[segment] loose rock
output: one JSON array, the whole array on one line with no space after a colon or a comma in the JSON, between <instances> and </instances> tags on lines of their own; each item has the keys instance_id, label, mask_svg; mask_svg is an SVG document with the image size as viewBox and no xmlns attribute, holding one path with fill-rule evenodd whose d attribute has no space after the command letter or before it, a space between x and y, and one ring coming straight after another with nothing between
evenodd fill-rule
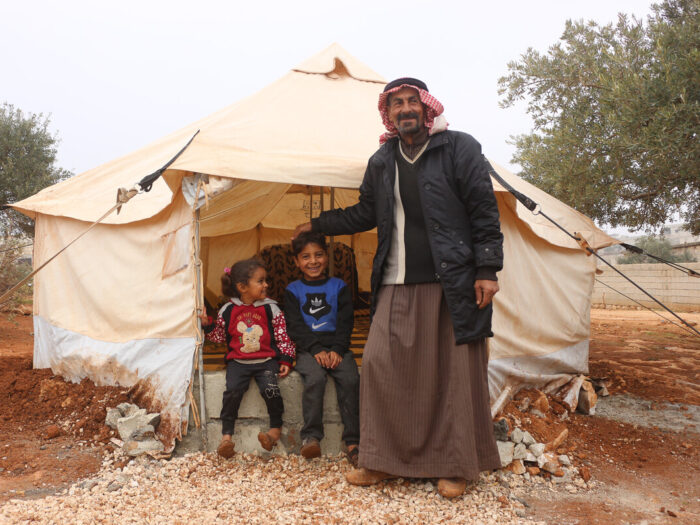
<instances>
[{"instance_id":1,"label":"loose rock","mask_svg":"<svg viewBox=\"0 0 700 525\"><path fill-rule=\"evenodd\" d=\"M515 444L510 442L497 441L498 450L501 461L501 466L504 467L510 464L513 460L513 456Z\"/></svg>"},{"instance_id":2,"label":"loose rock","mask_svg":"<svg viewBox=\"0 0 700 525\"><path fill-rule=\"evenodd\" d=\"M545 444L541 443L534 443L536 444L531 445L528 450L537 458L539 457L544 453L545 449Z\"/></svg>"}]
</instances>

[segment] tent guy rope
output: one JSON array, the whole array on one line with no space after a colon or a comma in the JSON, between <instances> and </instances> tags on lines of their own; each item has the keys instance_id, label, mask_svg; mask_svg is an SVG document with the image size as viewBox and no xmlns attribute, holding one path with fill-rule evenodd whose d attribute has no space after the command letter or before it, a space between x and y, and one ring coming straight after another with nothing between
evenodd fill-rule
<instances>
[{"instance_id":1,"label":"tent guy rope","mask_svg":"<svg viewBox=\"0 0 700 525\"><path fill-rule=\"evenodd\" d=\"M137 194L150 191L153 184L162 174L185 150L191 143L199 132L198 129L187 143L161 168L143 178L130 189L122 188L118 188L117 193L116 204L84 230L65 246L57 252L6 292L0 298L0 306L8 301L10 297L36 274L69 247L99 224L112 213L115 211L120 212L122 205L126 203ZM2 209L8 208L6 204Z\"/></svg>"},{"instance_id":2,"label":"tent guy rope","mask_svg":"<svg viewBox=\"0 0 700 525\"><path fill-rule=\"evenodd\" d=\"M598 259L607 265L641 291L664 309L670 313L693 332L698 337L700 337L700 332L689 323L657 299L626 275L596 252L582 236L578 236L569 232L563 227L543 212L538 204L528 197L514 188L503 179L495 170L484 155L483 159L488 167L490 176L495 179L531 212L536 215L541 215L568 236L577 242L589 255L593 255Z\"/></svg>"},{"instance_id":3,"label":"tent guy rope","mask_svg":"<svg viewBox=\"0 0 700 525\"><path fill-rule=\"evenodd\" d=\"M642 307L647 309L656 315L660 317L665 321L674 325L693 335L696 335L684 326L677 323L672 320L665 317L658 312L618 290L606 283L601 281L596 277L596 282L610 289L626 298L631 301Z\"/></svg>"}]
</instances>

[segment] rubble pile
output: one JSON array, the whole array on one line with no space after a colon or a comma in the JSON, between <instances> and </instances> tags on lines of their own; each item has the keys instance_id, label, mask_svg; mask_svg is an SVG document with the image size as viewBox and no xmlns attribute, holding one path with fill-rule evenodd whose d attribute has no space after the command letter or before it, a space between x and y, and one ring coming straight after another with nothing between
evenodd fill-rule
<instances>
[{"instance_id":1,"label":"rubble pile","mask_svg":"<svg viewBox=\"0 0 700 525\"><path fill-rule=\"evenodd\" d=\"M155 432L160 422L161 417L159 413L147 413L147 410L130 403L121 403L115 408L108 409L105 421L107 426L118 431L121 440L112 439L113 443L122 447L126 454L133 457L145 454L163 453L165 447L161 441L156 437Z\"/></svg>"},{"instance_id":2,"label":"rubble pile","mask_svg":"<svg viewBox=\"0 0 700 525\"><path fill-rule=\"evenodd\" d=\"M519 391L503 409L500 416L494 422L494 431L497 442L502 468L527 480L540 476L555 483L573 483L578 486L589 481L591 476L589 467L583 465L577 466L573 463L571 454L574 449L566 447L565 443L568 436L568 429L566 425L570 413L577 410L583 414L594 415L598 395L608 395L605 381L593 381L581 375L576 377L549 396L537 389Z\"/></svg>"}]
</instances>

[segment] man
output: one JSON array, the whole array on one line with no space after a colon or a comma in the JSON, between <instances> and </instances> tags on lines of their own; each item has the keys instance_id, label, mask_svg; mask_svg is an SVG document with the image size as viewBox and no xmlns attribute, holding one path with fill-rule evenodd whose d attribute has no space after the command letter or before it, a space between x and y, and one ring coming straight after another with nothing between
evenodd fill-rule
<instances>
[{"instance_id":1,"label":"man","mask_svg":"<svg viewBox=\"0 0 700 525\"><path fill-rule=\"evenodd\" d=\"M467 479L477 479L480 471L501 467L491 422L487 378L487 347L484 339L491 336L491 301L498 288L496 274L502 267L502 241L497 204L479 143L467 134L448 130L442 107L421 80L403 77L387 84L379 99L379 110L388 132L380 137L381 147L369 160L357 204L343 210L326 211L311 222L298 226L295 235L312 229L330 235L350 234L377 228L378 245L371 278L373 319L364 353L360 387L360 425L359 468L348 473L346 480L355 485L370 485L396 476L439 478L438 491L447 498L463 495Z\"/></svg>"}]
</instances>

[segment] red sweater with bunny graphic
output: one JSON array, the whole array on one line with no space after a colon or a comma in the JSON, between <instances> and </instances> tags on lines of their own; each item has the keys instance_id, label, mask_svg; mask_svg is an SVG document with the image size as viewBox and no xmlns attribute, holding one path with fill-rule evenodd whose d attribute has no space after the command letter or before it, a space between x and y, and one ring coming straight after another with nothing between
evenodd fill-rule
<instances>
[{"instance_id":1,"label":"red sweater with bunny graphic","mask_svg":"<svg viewBox=\"0 0 700 525\"><path fill-rule=\"evenodd\" d=\"M295 346L287 334L285 317L275 301L267 298L249 305L243 303L237 298L233 298L220 309L215 325L205 331L210 341L227 344L226 361L233 360L244 362L258 362L270 359L276 359L291 366L296 354Z\"/></svg>"}]
</instances>

